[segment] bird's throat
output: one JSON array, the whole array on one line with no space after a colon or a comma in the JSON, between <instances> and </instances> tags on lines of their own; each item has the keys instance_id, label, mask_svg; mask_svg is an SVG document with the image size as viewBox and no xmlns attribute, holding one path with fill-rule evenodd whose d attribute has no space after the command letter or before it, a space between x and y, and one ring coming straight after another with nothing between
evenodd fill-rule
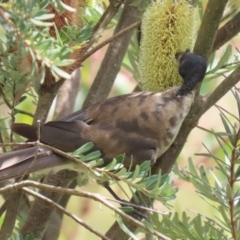
<instances>
[{"instance_id":1,"label":"bird's throat","mask_svg":"<svg viewBox=\"0 0 240 240\"><path fill-rule=\"evenodd\" d=\"M184 79L183 85L181 86L177 92L177 96L179 96L183 97L191 93L194 89L197 83L199 82L197 78L192 78L190 79Z\"/></svg>"}]
</instances>

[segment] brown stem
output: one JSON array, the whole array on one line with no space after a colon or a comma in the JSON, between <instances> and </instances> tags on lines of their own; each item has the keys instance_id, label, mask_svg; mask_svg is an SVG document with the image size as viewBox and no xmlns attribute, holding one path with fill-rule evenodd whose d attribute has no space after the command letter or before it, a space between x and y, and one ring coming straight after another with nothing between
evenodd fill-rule
<instances>
[{"instance_id":1,"label":"brown stem","mask_svg":"<svg viewBox=\"0 0 240 240\"><path fill-rule=\"evenodd\" d=\"M40 120L42 125L44 123L46 119L53 101L59 89L65 80L63 78L56 83L49 86L47 85L41 85L41 87L39 91L39 96L38 103L33 124L35 126L37 125L37 121Z\"/></svg>"},{"instance_id":2,"label":"brown stem","mask_svg":"<svg viewBox=\"0 0 240 240\"><path fill-rule=\"evenodd\" d=\"M240 32L240 12L238 12L233 18L218 30L215 40L212 50L212 52L216 51L217 50L227 42L230 40Z\"/></svg>"},{"instance_id":3,"label":"brown stem","mask_svg":"<svg viewBox=\"0 0 240 240\"><path fill-rule=\"evenodd\" d=\"M85 47L84 53L86 53L86 52L101 35L102 33L106 28L118 11L123 2L122 0L116 0L116 2L114 1L110 1L110 3L106 10L95 26L93 30L94 33L92 37L88 43L86 49Z\"/></svg>"},{"instance_id":4,"label":"brown stem","mask_svg":"<svg viewBox=\"0 0 240 240\"><path fill-rule=\"evenodd\" d=\"M201 115L204 113L212 106L234 86L239 82L240 78L240 65L239 67L235 69L235 71L230 74L223 82L219 84L213 92L205 99L201 108L199 112Z\"/></svg>"},{"instance_id":5,"label":"brown stem","mask_svg":"<svg viewBox=\"0 0 240 240\"><path fill-rule=\"evenodd\" d=\"M103 99L107 98L117 74L119 72L123 58L126 52L131 38L134 31L131 31L122 36L110 43L105 56L103 60L99 70L93 84L92 85L88 95L84 103L84 107L88 106L103 100ZM115 34L140 20L140 12L133 7L128 5L130 2L128 0L123 9L123 11L119 21L115 29L114 34Z\"/></svg>"},{"instance_id":6,"label":"brown stem","mask_svg":"<svg viewBox=\"0 0 240 240\"><path fill-rule=\"evenodd\" d=\"M101 43L99 44L91 50L84 55L82 59L83 62L85 60L97 51L106 45L122 36L123 35L124 35L130 31L131 31L141 25L141 21L139 21L122 30L112 36Z\"/></svg>"},{"instance_id":7,"label":"brown stem","mask_svg":"<svg viewBox=\"0 0 240 240\"><path fill-rule=\"evenodd\" d=\"M59 120L72 113L73 112L77 96L79 91L80 85L80 79L81 75L79 67L71 74L71 78L66 80L65 81L59 90L57 96L56 106L54 116L54 120Z\"/></svg>"},{"instance_id":8,"label":"brown stem","mask_svg":"<svg viewBox=\"0 0 240 240\"><path fill-rule=\"evenodd\" d=\"M22 191L20 190L16 192L9 195L9 197L7 201L6 212L6 216L5 214L4 220L0 233L0 239L2 240L6 240L10 239L12 233L14 228L18 213L19 208L21 201L22 195Z\"/></svg>"},{"instance_id":9,"label":"brown stem","mask_svg":"<svg viewBox=\"0 0 240 240\"><path fill-rule=\"evenodd\" d=\"M206 9L200 29L196 43L195 42L194 52L201 55L207 59L211 53L214 39L225 8L227 0L209 0ZM172 144L170 148L158 159L152 170L152 174L155 174L159 172L161 168L162 174L169 173L171 170L185 143L188 136L191 131L197 124L198 120L201 116L196 114L198 113L200 106L199 100L196 96L194 103L188 116L185 120L175 141L176 144ZM118 239L124 240L128 239L128 236L122 232L118 230L118 226L115 222L107 234L108 237L112 238L120 236ZM137 229L130 222L130 226L127 222L127 227L133 232Z\"/></svg>"},{"instance_id":10,"label":"brown stem","mask_svg":"<svg viewBox=\"0 0 240 240\"><path fill-rule=\"evenodd\" d=\"M51 204L47 203L42 200L36 198L30 210L27 218L21 230L21 234L25 237L30 234L33 234L35 238L42 239L43 236L47 227L51 216L54 210ZM63 170L53 175L51 175L46 178L44 182L47 184L55 186L64 187L68 186L69 184L78 174L77 172ZM40 193L41 194L55 202L58 202L61 196L61 194L59 194L42 190Z\"/></svg>"},{"instance_id":11,"label":"brown stem","mask_svg":"<svg viewBox=\"0 0 240 240\"><path fill-rule=\"evenodd\" d=\"M202 56L207 59L210 55L212 51L212 47L214 42L215 36L217 32L225 7L227 3L227 0L209 0L207 4L205 12L202 21L201 26L198 33L198 37L195 44L194 48L194 52Z\"/></svg>"}]
</instances>

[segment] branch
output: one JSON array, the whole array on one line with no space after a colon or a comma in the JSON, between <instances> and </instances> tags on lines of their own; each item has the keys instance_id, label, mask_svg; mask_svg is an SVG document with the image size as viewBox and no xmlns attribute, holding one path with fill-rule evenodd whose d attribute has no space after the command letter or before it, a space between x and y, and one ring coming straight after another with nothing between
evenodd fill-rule
<instances>
[{"instance_id":1,"label":"branch","mask_svg":"<svg viewBox=\"0 0 240 240\"><path fill-rule=\"evenodd\" d=\"M91 199L100 202L104 205L110 209L111 209L124 218L128 219L129 220L139 227L140 227L148 231L148 230L144 224L138 221L134 218L127 214L122 211L106 201L110 199L101 196L101 195L73 189L69 189L64 187L58 187L46 184L44 184L28 180L25 181L24 181L7 186L0 189L0 193L10 193L15 191L19 189L24 189L24 191L26 187L33 187L37 188L42 189L42 193L44 190L46 194L46 192L50 192L51 195L54 191L54 193L58 193L58 195L62 194L66 194L83 197ZM166 240L171 240L159 232L154 231L153 234ZM42 196L41 195L41 200L46 200L46 197ZM47 200L48 202L52 202L51 200Z\"/></svg>"},{"instance_id":2,"label":"branch","mask_svg":"<svg viewBox=\"0 0 240 240\"><path fill-rule=\"evenodd\" d=\"M59 89L62 85L64 83L65 79L62 79L60 80L54 84L48 85L41 85L38 95L39 98L34 120L33 125L36 126L38 120L40 120L42 124L45 122L51 106L54 99ZM46 71L46 76L52 77L50 72L48 71ZM49 81L48 77L45 77L46 80Z\"/></svg>"},{"instance_id":3,"label":"branch","mask_svg":"<svg viewBox=\"0 0 240 240\"><path fill-rule=\"evenodd\" d=\"M202 56L207 59L210 55L212 51L212 47L214 42L215 36L217 32L225 7L227 3L227 0L209 0L205 10L200 29L199 28L198 36L194 48L194 53L196 53Z\"/></svg>"},{"instance_id":4,"label":"branch","mask_svg":"<svg viewBox=\"0 0 240 240\"><path fill-rule=\"evenodd\" d=\"M91 232L98 236L99 237L105 240L110 240L110 239L106 237L97 231L92 228L88 225L82 220L73 214L69 212L62 207L60 205L49 199L40 194L33 191L29 189L24 187L23 190L23 191L48 203L68 216L81 225Z\"/></svg>"},{"instance_id":5,"label":"branch","mask_svg":"<svg viewBox=\"0 0 240 240\"><path fill-rule=\"evenodd\" d=\"M43 236L48 225L50 217L52 214L54 210L51 204L45 202L39 199L35 199L27 217L27 218L20 232L25 237L30 234L33 234L35 238L42 239ZM44 181L47 184L59 187L64 187L68 186L69 182L75 178L79 174L76 172L63 170L53 175L48 176ZM43 190L39 193L42 195L57 203L61 196L61 195L54 192L49 192Z\"/></svg>"},{"instance_id":6,"label":"branch","mask_svg":"<svg viewBox=\"0 0 240 240\"><path fill-rule=\"evenodd\" d=\"M208 109L212 106L220 99L234 86L240 81L240 64L222 83L218 85L214 91L206 98L199 112L200 115L204 114Z\"/></svg>"},{"instance_id":7,"label":"branch","mask_svg":"<svg viewBox=\"0 0 240 240\"><path fill-rule=\"evenodd\" d=\"M123 2L123 0L114 0L116 1L111 1L106 10L101 17L96 25L94 26L93 31L94 32L92 37L87 46L84 50L84 55L86 52L101 35L102 33L103 32L114 17L118 11Z\"/></svg>"},{"instance_id":8,"label":"branch","mask_svg":"<svg viewBox=\"0 0 240 240\"><path fill-rule=\"evenodd\" d=\"M223 14L225 7L227 3L227 0L209 0L204 14L203 19L195 45L194 52L206 58L206 59L210 56L215 36ZM200 87L199 84L197 91L196 97L193 104L189 114L183 123L178 135L176 139L169 149L158 159L152 169L152 174L155 174L159 172L159 169L161 169L163 175L170 172L185 143L188 136L191 131L197 124L198 120L201 117L196 115L196 113L199 109L199 102L198 95ZM121 238L117 238L123 240L128 239L128 236L122 232L118 231L116 222L110 229L107 234L107 236L113 239L121 235ZM137 229L133 226L131 223L130 227L127 222L128 228L133 232Z\"/></svg>"},{"instance_id":9,"label":"branch","mask_svg":"<svg viewBox=\"0 0 240 240\"><path fill-rule=\"evenodd\" d=\"M110 43L106 53L99 70L91 87L88 95L84 103L84 107L91 105L102 100L106 99L112 87L114 81L121 67L122 61L124 56L126 52L131 38L134 31L131 31L122 36ZM128 0L123 9L122 14L116 27L114 33L115 34L140 20L140 12L135 9L135 8L128 5L131 1Z\"/></svg>"},{"instance_id":10,"label":"branch","mask_svg":"<svg viewBox=\"0 0 240 240\"><path fill-rule=\"evenodd\" d=\"M6 240L10 239L12 233L15 225L18 214L19 207L21 202L22 195L22 191L20 190L21 191L14 192L8 196L6 209L6 213L5 215L3 224L1 228L0 235L0 239L2 240ZM17 202L16 200L17 198Z\"/></svg>"},{"instance_id":11,"label":"branch","mask_svg":"<svg viewBox=\"0 0 240 240\"><path fill-rule=\"evenodd\" d=\"M57 99L55 111L54 116L54 120L59 120L72 113L74 109L75 104L79 89L80 85L80 76L81 78L80 68L78 68L71 74L71 78L66 80L60 88L57 95Z\"/></svg>"},{"instance_id":12,"label":"branch","mask_svg":"<svg viewBox=\"0 0 240 240\"><path fill-rule=\"evenodd\" d=\"M227 42L237 35L240 31L240 12L239 12L228 22L222 27L218 30L215 41L213 46L212 51L213 52L217 50Z\"/></svg>"},{"instance_id":13,"label":"branch","mask_svg":"<svg viewBox=\"0 0 240 240\"><path fill-rule=\"evenodd\" d=\"M91 50L85 54L82 58L82 61L86 60L88 58L92 55L97 51L106 45L122 36L123 35L124 35L130 31L140 26L141 25L141 21L139 21L135 23L130 25L131 26L127 27L124 29L115 34L101 43L99 44Z\"/></svg>"},{"instance_id":14,"label":"branch","mask_svg":"<svg viewBox=\"0 0 240 240\"><path fill-rule=\"evenodd\" d=\"M211 53L213 44L217 30L224 12L225 7L227 3L227 0L209 0L205 10L203 18L196 42L194 48L194 52L208 59ZM187 117L183 123L176 139L169 149L159 159L154 167L153 172L158 172L160 168L163 174L168 173L172 168L184 145L188 136L191 131L197 124L198 120L201 116L199 109L201 106L198 95L199 95L200 85L199 85L196 91L196 94L194 102Z\"/></svg>"}]
</instances>

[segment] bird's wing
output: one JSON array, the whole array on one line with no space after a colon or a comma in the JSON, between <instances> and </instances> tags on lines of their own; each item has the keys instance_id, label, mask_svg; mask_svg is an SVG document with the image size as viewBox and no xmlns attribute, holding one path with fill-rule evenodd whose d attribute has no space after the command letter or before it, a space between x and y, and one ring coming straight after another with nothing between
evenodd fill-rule
<instances>
[{"instance_id":1,"label":"bird's wing","mask_svg":"<svg viewBox=\"0 0 240 240\"><path fill-rule=\"evenodd\" d=\"M101 150L105 165L109 163L113 158L121 154L125 154L125 166L127 166L139 164L146 160L155 160L157 155L157 148L158 136L153 127L153 121L155 121L154 126L158 125L157 119L152 120L149 112L152 102L153 93L138 93L136 94L130 94L108 99L100 103L75 113L64 119L66 121L55 121L46 123L42 128L41 133L41 140L47 144L48 144L64 151L70 152L75 150L87 142L93 142L95 145L95 149Z\"/></svg>"},{"instance_id":2,"label":"bird's wing","mask_svg":"<svg viewBox=\"0 0 240 240\"><path fill-rule=\"evenodd\" d=\"M61 121L54 121L44 124L41 128L40 137L41 141L45 143L67 152L73 151L80 147L87 142L94 142L95 148L101 150L106 164L120 154L125 154L125 163L126 167L133 166L147 160L155 160L156 156L157 141L151 128L151 124L141 122L138 118L144 109L148 109L151 101L143 104L146 99L151 96L148 94L141 94L130 94L108 99L98 104L93 105L87 108L74 113L65 118ZM12 170L11 176L15 176L25 172L27 168L34 159L34 154L36 150L24 149L20 153L14 152L0 155L0 160L5 166L9 160L9 167L0 171L0 175L5 171L4 175L10 176ZM53 154L38 159L34 165L34 171L40 170L45 167L63 163L64 159L59 156ZM37 128L24 124L13 124L12 129L19 134L33 140L37 140ZM60 158L60 162L57 161Z\"/></svg>"}]
</instances>

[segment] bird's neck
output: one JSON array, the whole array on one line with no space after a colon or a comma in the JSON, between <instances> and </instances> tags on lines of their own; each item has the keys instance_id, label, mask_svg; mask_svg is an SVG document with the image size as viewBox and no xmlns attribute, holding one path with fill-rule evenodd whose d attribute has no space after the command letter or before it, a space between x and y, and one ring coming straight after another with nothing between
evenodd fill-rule
<instances>
[{"instance_id":1,"label":"bird's neck","mask_svg":"<svg viewBox=\"0 0 240 240\"><path fill-rule=\"evenodd\" d=\"M191 79L189 78L190 79L185 78L182 86L178 89L177 93L177 97L178 96L182 97L187 95L191 93L198 82L198 79L196 78L191 77Z\"/></svg>"}]
</instances>

